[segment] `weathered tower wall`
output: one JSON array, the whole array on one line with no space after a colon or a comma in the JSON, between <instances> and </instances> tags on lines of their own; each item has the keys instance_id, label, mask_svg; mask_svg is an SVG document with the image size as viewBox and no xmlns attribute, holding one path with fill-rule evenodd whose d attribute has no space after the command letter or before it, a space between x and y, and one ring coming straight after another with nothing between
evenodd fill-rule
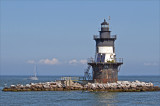
<instances>
[{"instance_id":1,"label":"weathered tower wall","mask_svg":"<svg viewBox=\"0 0 160 106\"><path fill-rule=\"evenodd\" d=\"M118 78L118 70L116 69L97 69L97 67L96 67L94 68L93 69L93 79L95 80L92 80L96 83L105 83L109 82L110 83L117 82Z\"/></svg>"},{"instance_id":2,"label":"weathered tower wall","mask_svg":"<svg viewBox=\"0 0 160 106\"><path fill-rule=\"evenodd\" d=\"M113 63L105 64L92 64L94 63L90 64L92 66L93 72L93 82L98 83L105 83L109 82L110 83L117 82L118 80L118 70L119 72L118 67L120 64L111 64Z\"/></svg>"}]
</instances>

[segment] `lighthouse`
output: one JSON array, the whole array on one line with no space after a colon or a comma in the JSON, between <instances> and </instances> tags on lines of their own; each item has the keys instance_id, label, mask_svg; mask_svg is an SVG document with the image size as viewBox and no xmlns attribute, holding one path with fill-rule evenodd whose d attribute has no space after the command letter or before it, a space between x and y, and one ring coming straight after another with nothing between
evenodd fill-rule
<instances>
[{"instance_id":1,"label":"lighthouse","mask_svg":"<svg viewBox=\"0 0 160 106\"><path fill-rule=\"evenodd\" d=\"M120 67L123 63L123 59L121 58L116 58L115 47L114 43L117 37L116 35L111 35L111 31L109 29L109 24L104 18L104 22L101 23L101 30L99 31L99 35L94 35L94 37L93 37L96 43L96 51L94 60L92 57L88 62L88 65L92 67L92 72L93 82L98 83L105 83L110 82L108 83L116 82L118 79L118 72L120 68Z\"/></svg>"}]
</instances>

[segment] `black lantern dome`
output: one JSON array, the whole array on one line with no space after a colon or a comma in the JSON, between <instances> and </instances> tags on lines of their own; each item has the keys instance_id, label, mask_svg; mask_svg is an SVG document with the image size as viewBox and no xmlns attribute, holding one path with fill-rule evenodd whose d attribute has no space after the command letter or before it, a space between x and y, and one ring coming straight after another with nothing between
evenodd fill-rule
<instances>
[{"instance_id":1,"label":"black lantern dome","mask_svg":"<svg viewBox=\"0 0 160 106\"><path fill-rule=\"evenodd\" d=\"M109 31L109 23L105 21L107 20L104 19L104 22L101 23L101 31Z\"/></svg>"},{"instance_id":2,"label":"black lantern dome","mask_svg":"<svg viewBox=\"0 0 160 106\"><path fill-rule=\"evenodd\" d=\"M101 25L109 25L109 22L108 24L104 18L104 22L101 23Z\"/></svg>"}]
</instances>

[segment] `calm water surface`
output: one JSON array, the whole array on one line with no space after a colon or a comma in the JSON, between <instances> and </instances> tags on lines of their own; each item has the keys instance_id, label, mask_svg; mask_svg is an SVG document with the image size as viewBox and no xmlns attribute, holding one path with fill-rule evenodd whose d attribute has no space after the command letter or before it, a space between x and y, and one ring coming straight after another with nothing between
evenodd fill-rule
<instances>
[{"instance_id":1,"label":"calm water surface","mask_svg":"<svg viewBox=\"0 0 160 106\"><path fill-rule=\"evenodd\" d=\"M35 81L27 80L28 76L1 76L0 81L0 106L50 106L64 106L62 105L69 106L83 106L81 105L90 106L128 106L133 105L138 106L136 105L145 106L160 106L160 92L113 92L115 93L109 92L92 92L72 91L45 91L33 92L35 91L29 92L3 92L1 91L5 83L8 86L12 84L16 84L21 83L19 84L24 84L32 82L40 82L53 81L59 78L60 77L54 76L40 76L38 81ZM153 85L160 86L160 76L121 76L120 75L119 80L125 80L132 81L136 80L155 83Z\"/></svg>"}]
</instances>

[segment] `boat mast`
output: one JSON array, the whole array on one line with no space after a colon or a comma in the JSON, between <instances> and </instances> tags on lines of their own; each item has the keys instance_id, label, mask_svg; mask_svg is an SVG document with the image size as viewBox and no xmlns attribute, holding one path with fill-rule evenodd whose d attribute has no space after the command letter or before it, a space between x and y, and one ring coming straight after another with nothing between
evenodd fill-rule
<instances>
[{"instance_id":1,"label":"boat mast","mask_svg":"<svg viewBox=\"0 0 160 106\"><path fill-rule=\"evenodd\" d=\"M37 67L35 63L34 70L34 75L36 78L36 75Z\"/></svg>"}]
</instances>

